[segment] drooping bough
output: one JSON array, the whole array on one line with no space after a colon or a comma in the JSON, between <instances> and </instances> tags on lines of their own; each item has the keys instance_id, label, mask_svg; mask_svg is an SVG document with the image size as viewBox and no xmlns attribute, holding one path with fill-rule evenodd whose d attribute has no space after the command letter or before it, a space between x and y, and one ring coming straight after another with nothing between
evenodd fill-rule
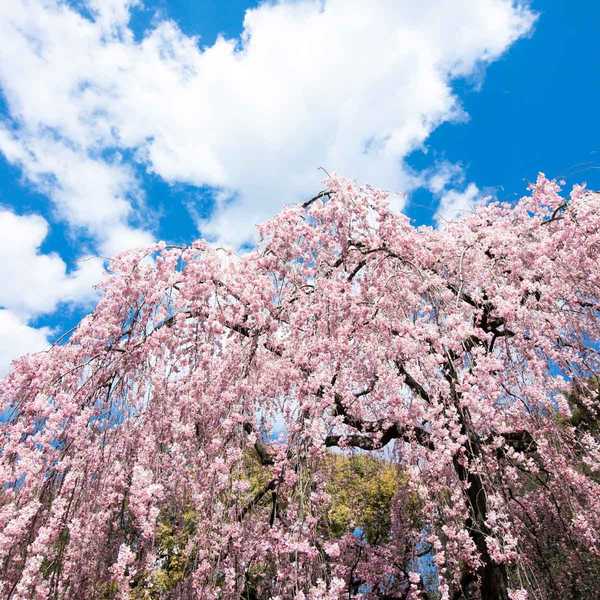
<instances>
[{"instance_id":1,"label":"drooping bough","mask_svg":"<svg viewBox=\"0 0 600 600\"><path fill-rule=\"evenodd\" d=\"M600 197L577 186L565 200L554 183L540 176L530 195L513 206L493 202L440 229L413 227L407 218L390 211L384 192L333 177L316 199L286 210L259 228L260 241L254 251L238 256L200 241L185 247L158 245L113 259L99 303L66 343L16 361L0 389L6 420L1 424L0 573L2 598L156 598L157 575L175 555L181 563L170 598L356 598L360 593L380 598L425 597L416 563L417 545L425 543L433 554L441 598L568 598L568 585L580 585L600 552L599 437L572 425L565 393L570 379L586 380L600 371ZM382 451L401 469L420 519L405 520L402 500L392 504L388 537L374 544L349 531L337 540L326 533L327 481L321 470L330 448L375 453ZM545 523L550 524L563 552L551 585L534 548ZM166 521L182 531L166 557L160 534ZM275 442L266 435L276 426L282 433ZM414 541L411 561L405 551L407 539Z\"/></svg>"}]
</instances>

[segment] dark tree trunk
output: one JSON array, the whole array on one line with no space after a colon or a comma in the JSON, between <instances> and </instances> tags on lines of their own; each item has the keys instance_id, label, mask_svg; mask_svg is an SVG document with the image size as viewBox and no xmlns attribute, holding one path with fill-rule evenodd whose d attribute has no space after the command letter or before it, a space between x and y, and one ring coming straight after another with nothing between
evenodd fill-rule
<instances>
[{"instance_id":1,"label":"dark tree trunk","mask_svg":"<svg viewBox=\"0 0 600 600\"><path fill-rule=\"evenodd\" d=\"M507 586L507 575L505 566L502 564L499 565L492 560L483 567L481 590L481 596L482 600L509 600Z\"/></svg>"},{"instance_id":2,"label":"dark tree trunk","mask_svg":"<svg viewBox=\"0 0 600 600\"><path fill-rule=\"evenodd\" d=\"M505 565L496 563L490 555L485 538L490 532L486 524L487 510L487 502L485 490L480 475L472 472L455 457L454 466L461 482L469 484L465 498L469 512L466 527L479 553L482 565L475 571L465 573L461 580L461 589L455 595L456 600L463 598L467 600L508 600L507 574ZM466 455L470 458L480 453L478 445L474 441L466 450Z\"/></svg>"}]
</instances>

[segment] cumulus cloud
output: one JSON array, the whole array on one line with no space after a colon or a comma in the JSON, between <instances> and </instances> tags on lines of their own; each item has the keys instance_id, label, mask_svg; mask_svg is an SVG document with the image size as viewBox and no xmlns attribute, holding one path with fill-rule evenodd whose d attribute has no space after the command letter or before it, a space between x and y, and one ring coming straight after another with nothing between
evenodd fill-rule
<instances>
[{"instance_id":1,"label":"cumulus cloud","mask_svg":"<svg viewBox=\"0 0 600 600\"><path fill-rule=\"evenodd\" d=\"M424 0L417 2L346 0L295 0L266 3L246 12L241 40L219 39L210 47L201 48L197 39L184 35L174 22L162 20L138 42L127 27L131 0L88 1L93 18L86 18L64 3L51 0L25 0L0 6L0 79L16 127L11 140L0 147L6 153L10 143L31 158L19 162L32 178L53 174L50 192L67 220L90 228L99 239L117 222L127 226L139 182L119 162L102 159L102 149L132 150L136 161L167 181L212 186L220 191L212 216L203 223L203 233L232 244L240 244L252 235L254 224L276 211L282 204L295 201L319 187L319 165L397 191L406 191L421 182L401 162L409 152L422 145L431 131L442 122L462 117L462 110L450 86L454 77L473 75L531 29L535 17L523 4L510 0ZM57 155L75 153L88 168L87 186L67 172L41 149L50 134ZM102 210L96 205L99 194L104 197ZM107 183L109 171L116 179ZM102 213L95 227L97 209Z\"/></svg>"},{"instance_id":2,"label":"cumulus cloud","mask_svg":"<svg viewBox=\"0 0 600 600\"><path fill-rule=\"evenodd\" d=\"M11 311L0 308L0 377L6 374L11 361L25 354L43 350L48 347L48 336L51 331L47 328L34 328L29 326L21 319Z\"/></svg>"},{"instance_id":3,"label":"cumulus cloud","mask_svg":"<svg viewBox=\"0 0 600 600\"><path fill-rule=\"evenodd\" d=\"M477 185L470 183L463 191L451 189L446 191L441 195L439 205L434 216L435 221L440 225L459 219L472 211L479 205L485 202L490 197L482 195Z\"/></svg>"},{"instance_id":4,"label":"cumulus cloud","mask_svg":"<svg viewBox=\"0 0 600 600\"><path fill-rule=\"evenodd\" d=\"M40 253L40 247L48 232L48 223L38 215L19 216L7 209L0 209L0 279L3 283L0 287L0 307L10 310L21 318L27 319L54 311L60 302L84 304L92 302L94 298L93 285L101 279L103 271L101 259L94 257L82 257L74 270L68 274L65 262L55 253L46 254Z\"/></svg>"},{"instance_id":5,"label":"cumulus cloud","mask_svg":"<svg viewBox=\"0 0 600 600\"><path fill-rule=\"evenodd\" d=\"M427 186L430 191L437 195L442 194L445 190L454 185L462 184L464 181L464 172L461 165L446 162L442 162L437 164L429 170L430 174L427 180Z\"/></svg>"},{"instance_id":6,"label":"cumulus cloud","mask_svg":"<svg viewBox=\"0 0 600 600\"><path fill-rule=\"evenodd\" d=\"M0 125L0 149L10 161L21 166L31 182L54 201L58 216L69 223L76 230L83 229L97 240L100 253L109 256L132 247L132 239L137 246L151 244L154 238L148 232L128 226L128 219L132 216L133 208L142 198L142 192L129 167L114 160L110 161L91 158L87 153L76 149L45 132L40 132L36 135L18 131L12 131Z\"/></svg>"},{"instance_id":7,"label":"cumulus cloud","mask_svg":"<svg viewBox=\"0 0 600 600\"><path fill-rule=\"evenodd\" d=\"M152 222L140 172L146 170L166 181L214 188L214 207L208 218L198 220L202 234L221 244L237 246L252 238L255 224L274 214L280 207L318 191L323 167L394 191L398 211L402 208L404 193L420 185L438 188L439 194L454 180L451 166L437 174L412 172L402 161L412 150L422 147L431 131L443 122L466 118L451 86L454 78L474 76L530 30L535 18L523 0L422 0L418 2L391 0L284 0L266 2L245 13L241 39L218 38L210 47L183 33L175 23L157 15L150 30L135 38L129 25L130 14L143 0L24 0L0 3L0 85L7 110L0 118L0 152L54 203L54 216L67 223L74 234L84 231L100 257L153 241ZM54 310L60 302L83 302L98 274L99 260L81 260L70 274L60 256L39 251L49 225L42 218L3 211L0 222L10 242L0 241L3 280L11 282L0 291L0 363L24 350L42 347L49 332L28 327L28 318ZM475 196L469 186L463 195L450 191L441 197L440 220L448 206L468 205ZM16 335L24 346L13 343Z\"/></svg>"},{"instance_id":8,"label":"cumulus cloud","mask_svg":"<svg viewBox=\"0 0 600 600\"><path fill-rule=\"evenodd\" d=\"M89 305L95 300L93 285L101 279L103 271L102 261L95 257L82 257L72 272L67 272L66 263L55 253L44 254L39 249L48 232L48 223L38 215L19 216L6 209L0 209L0 306L0 377L4 374L10 361L24 353L37 351L47 347L50 328L32 328L27 322L40 315L50 313L61 303Z\"/></svg>"}]
</instances>

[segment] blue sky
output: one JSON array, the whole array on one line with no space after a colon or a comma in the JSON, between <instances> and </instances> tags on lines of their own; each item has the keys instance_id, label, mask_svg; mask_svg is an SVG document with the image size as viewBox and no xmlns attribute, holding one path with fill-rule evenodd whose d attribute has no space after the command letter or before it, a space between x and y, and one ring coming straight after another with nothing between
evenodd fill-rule
<instances>
[{"instance_id":1,"label":"blue sky","mask_svg":"<svg viewBox=\"0 0 600 600\"><path fill-rule=\"evenodd\" d=\"M186 243L199 237L241 248L253 244L253 225L321 189L322 167L398 193L394 203L418 224L438 224L469 209L487 195L515 202L538 172L600 189L600 127L596 112L600 102L600 56L595 47L600 27L600 3L559 0L423 0L419 2L343 0L291 0L271 3L205 0L91 0L63 1L19 0L0 5L0 276L5 283L0 291L0 374L15 355L43 348L94 306L93 284L102 276L103 259L119 251L159 239Z\"/></svg>"}]
</instances>

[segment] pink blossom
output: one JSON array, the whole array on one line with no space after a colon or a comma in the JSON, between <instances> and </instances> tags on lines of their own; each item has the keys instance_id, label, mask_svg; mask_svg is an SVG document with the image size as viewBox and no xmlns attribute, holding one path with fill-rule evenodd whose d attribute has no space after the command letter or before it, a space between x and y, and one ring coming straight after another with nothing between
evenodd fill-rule
<instances>
[{"instance_id":1,"label":"pink blossom","mask_svg":"<svg viewBox=\"0 0 600 600\"><path fill-rule=\"evenodd\" d=\"M259 228L260 244L239 257L200 241L180 249L159 244L114 258L98 304L66 343L18 360L0 386L0 410L16 406L14 418L0 423L0 585L22 597L88 598L110 583L125 597L136 574L148 575L160 569L160 527L166 523L185 529L187 537L177 551L192 559L181 586L204 598L238 600L248 573L264 565L263 597L335 600L347 592L349 577L359 586L396 585L398 594L419 585L418 574L410 571L425 530L438 569L440 596L451 598L461 579L501 581L513 600L545 596L540 541L559 545L561 566L553 575L560 591L590 575L579 554L600 555L600 441L572 418L568 392L577 389L582 410L596 410L588 375L599 372L600 196L578 187L565 199L558 184L540 175L530 194L513 205L493 202L442 229L418 228L390 209L384 192L337 177L326 179L327 193L303 206L289 207ZM389 504L389 531L377 544L348 530L335 539L326 532L332 495L327 485L327 452L381 452L404 481ZM57 565L61 578L42 576L47 564ZM534 571L527 592L517 577ZM406 506L419 513L411 521Z\"/></svg>"}]
</instances>

